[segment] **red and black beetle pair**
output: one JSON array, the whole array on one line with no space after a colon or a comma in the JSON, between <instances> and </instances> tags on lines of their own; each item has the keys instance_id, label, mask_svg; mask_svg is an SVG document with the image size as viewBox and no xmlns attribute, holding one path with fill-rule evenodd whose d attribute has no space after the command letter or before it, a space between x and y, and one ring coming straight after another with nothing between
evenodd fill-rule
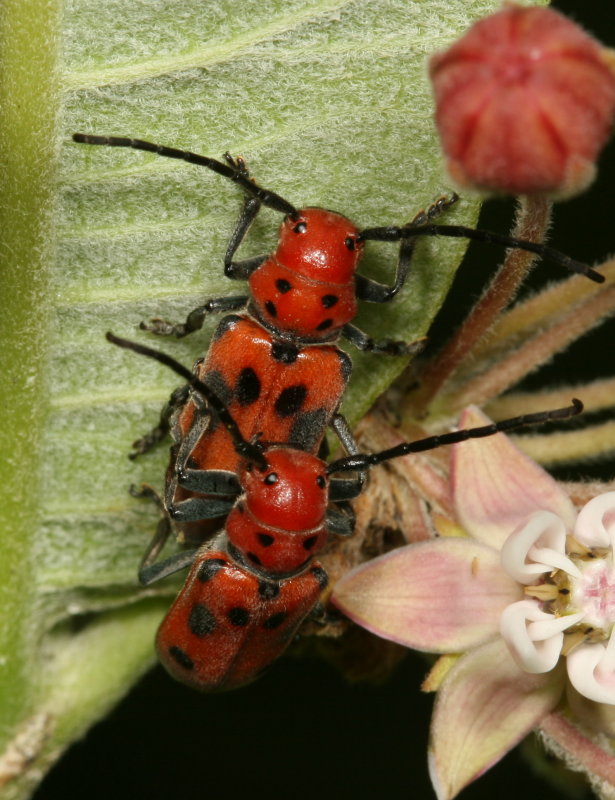
<instances>
[{"instance_id":1,"label":"red and black beetle pair","mask_svg":"<svg viewBox=\"0 0 615 800\"><path fill-rule=\"evenodd\" d=\"M242 162L228 158L227 163L137 140L75 135L75 141L141 149L203 165L242 185L248 196L226 253L224 270L229 277L248 279L251 294L211 300L190 313L182 326L155 320L143 327L159 334L185 335L200 328L207 313L248 309L248 314L231 313L220 323L205 361L196 365L196 377L168 357L124 340L111 340L165 362L189 381L175 393L156 430L137 443L137 452L144 452L167 432L172 416L174 443L165 494L165 518L142 564L141 577L146 584L193 562L186 584L157 634L160 657L174 675L199 688L230 688L252 679L281 652L318 599L327 576L314 558L331 532L348 535L352 530L352 516L328 503L342 503L360 493L365 468L386 459L525 424L578 413L580 404L549 414L524 417L479 429L422 440L370 456L359 454L346 424L337 411L350 371L350 359L334 345L342 334L361 349L399 356L416 346L392 341L375 342L352 324L357 299L386 303L399 291L406 277L417 235L467 236L536 252L598 281L601 275L548 247L458 226L434 226L430 221L451 203L443 199L406 226L360 230L340 214L316 208L298 210L278 195L261 188L251 180ZM262 204L285 213L275 254L235 263L233 257ZM393 286L385 286L355 273L366 240L400 241L399 261ZM210 520L227 516L226 529L198 549L187 550L161 564L153 563L170 531L169 518L182 525L189 541L200 545L211 532ZM349 455L328 467L315 456L330 423ZM350 470L359 472L354 479L328 478L330 473Z\"/></svg>"},{"instance_id":2,"label":"red and black beetle pair","mask_svg":"<svg viewBox=\"0 0 615 800\"><path fill-rule=\"evenodd\" d=\"M567 408L527 415L476 428L467 429L402 444L375 454L355 453L327 464L316 456L283 443L247 442L219 395L187 369L166 354L107 333L107 338L113 343L162 362L178 373L206 400L212 416L230 436L242 465L235 480L234 502L229 502L229 475L226 471L185 469L187 479L211 496L202 500L201 512L209 517L208 502L216 507L215 486L221 486L222 502L229 505L225 528L199 548L181 551L163 562L146 565L140 572L145 585L191 565L187 581L158 630L156 644L160 660L175 678L199 690L231 689L252 681L285 650L303 620L313 611L328 580L322 565L313 558L322 550L330 534L351 535L354 518L329 505L358 496L363 486L362 473L372 466L397 457L550 420L567 418L582 412L582 405L577 399ZM359 473L355 478L330 477L348 471Z\"/></svg>"}]
</instances>

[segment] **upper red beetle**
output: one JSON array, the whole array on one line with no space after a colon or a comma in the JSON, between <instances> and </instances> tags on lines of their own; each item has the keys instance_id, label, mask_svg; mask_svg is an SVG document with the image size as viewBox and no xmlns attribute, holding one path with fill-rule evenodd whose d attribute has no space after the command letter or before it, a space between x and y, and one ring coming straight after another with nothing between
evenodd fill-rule
<instances>
[{"instance_id":1,"label":"upper red beetle","mask_svg":"<svg viewBox=\"0 0 615 800\"><path fill-rule=\"evenodd\" d=\"M249 175L243 160L228 157L226 163L198 154L133 138L74 134L73 139L80 143L138 149L206 167L240 185L246 193L246 200L225 254L224 264L227 277L249 281L250 294L211 299L191 312L183 324L175 325L157 319L142 327L158 334L184 336L202 327L205 317L212 312L234 311L246 306L256 319L277 337L300 345L335 341L342 335L359 349L394 355L406 354L416 349L413 345L386 339L378 343L353 324L357 300L379 303L387 303L399 292L407 276L417 236L449 236L476 239L534 252L602 283L603 277L586 266L543 245L456 225L433 225L431 220L458 198L439 201L406 225L359 229L341 214L320 208L297 208L281 196L256 184ZM285 214L276 250L270 254L239 261L233 259L262 205ZM356 272L367 240L401 242L394 282L388 286Z\"/></svg>"}]
</instances>

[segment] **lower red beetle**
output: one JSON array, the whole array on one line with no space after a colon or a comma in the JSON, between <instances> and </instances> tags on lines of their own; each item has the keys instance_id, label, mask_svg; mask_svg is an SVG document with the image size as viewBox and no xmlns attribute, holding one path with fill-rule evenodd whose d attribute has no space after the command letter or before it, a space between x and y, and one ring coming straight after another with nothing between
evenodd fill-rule
<instances>
[{"instance_id":1,"label":"lower red beetle","mask_svg":"<svg viewBox=\"0 0 615 800\"><path fill-rule=\"evenodd\" d=\"M188 381L207 402L209 408L230 435L243 464L237 483L237 497L228 514L224 530L198 549L182 551L162 562L146 565L140 572L141 581L147 584L192 564L186 583L158 630L156 642L159 658L173 676L199 690L231 689L252 681L284 651L305 618L317 607L320 595L327 583L326 572L314 558L332 534L352 534L353 516L329 504L356 497L363 487L362 471L390 459L523 426L573 416L583 411L579 400L562 409L517 417L479 428L467 429L406 443L375 454L354 453L328 464L315 456L285 445L246 441L220 397L191 372L166 354L108 334L109 341L164 363ZM178 466L197 481L212 472ZM358 476L346 478L330 477L345 472L359 472ZM209 492L215 495L213 480ZM218 501L208 497L202 503Z\"/></svg>"}]
</instances>

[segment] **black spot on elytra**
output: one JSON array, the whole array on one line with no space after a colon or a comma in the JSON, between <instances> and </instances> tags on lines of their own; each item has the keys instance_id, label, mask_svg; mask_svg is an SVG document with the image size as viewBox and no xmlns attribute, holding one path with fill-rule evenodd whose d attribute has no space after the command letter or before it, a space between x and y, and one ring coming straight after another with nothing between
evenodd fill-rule
<instances>
[{"instance_id":1,"label":"black spot on elytra","mask_svg":"<svg viewBox=\"0 0 615 800\"><path fill-rule=\"evenodd\" d=\"M326 485L326 480L324 476L320 475L316 477L316 482L317 486L321 489L324 489Z\"/></svg>"},{"instance_id":2,"label":"black spot on elytra","mask_svg":"<svg viewBox=\"0 0 615 800\"><path fill-rule=\"evenodd\" d=\"M249 406L259 398L261 390L261 383L255 371L250 367L244 367L239 374L236 385L235 392L238 403L242 406Z\"/></svg>"},{"instance_id":3,"label":"black spot on elytra","mask_svg":"<svg viewBox=\"0 0 615 800\"><path fill-rule=\"evenodd\" d=\"M172 646L168 649L169 654L178 665L187 670L192 670L194 667L194 663L190 657L180 648L176 646Z\"/></svg>"},{"instance_id":4,"label":"black spot on elytra","mask_svg":"<svg viewBox=\"0 0 615 800\"><path fill-rule=\"evenodd\" d=\"M233 607L227 613L227 618L232 625L236 627L244 627L250 622L250 615L247 609L242 607Z\"/></svg>"},{"instance_id":5,"label":"black spot on elytra","mask_svg":"<svg viewBox=\"0 0 615 800\"><path fill-rule=\"evenodd\" d=\"M233 314L229 314L222 318L222 319L216 328L213 335L213 340L218 340L228 331L235 327L242 319L242 317Z\"/></svg>"},{"instance_id":6,"label":"black spot on elytra","mask_svg":"<svg viewBox=\"0 0 615 800\"><path fill-rule=\"evenodd\" d=\"M215 630L217 623L214 615L206 605L196 603L192 606L188 620L188 627L193 634L198 637L203 637L210 634Z\"/></svg>"},{"instance_id":7,"label":"black spot on elytra","mask_svg":"<svg viewBox=\"0 0 615 800\"><path fill-rule=\"evenodd\" d=\"M272 615L265 620L262 625L263 628L269 630L273 630L281 626L288 616L287 612L279 612Z\"/></svg>"},{"instance_id":8,"label":"black spot on elytra","mask_svg":"<svg viewBox=\"0 0 615 800\"><path fill-rule=\"evenodd\" d=\"M339 299L337 295L328 294L321 297L321 302L324 308L330 308L334 306L338 303Z\"/></svg>"},{"instance_id":9,"label":"black spot on elytra","mask_svg":"<svg viewBox=\"0 0 615 800\"><path fill-rule=\"evenodd\" d=\"M265 581L261 581L258 587L258 591L260 598L268 600L273 599L279 595L280 589L279 584L269 582Z\"/></svg>"},{"instance_id":10,"label":"black spot on elytra","mask_svg":"<svg viewBox=\"0 0 615 800\"><path fill-rule=\"evenodd\" d=\"M310 571L316 579L321 589L325 589L328 584L328 578L327 574L323 568L315 564Z\"/></svg>"},{"instance_id":11,"label":"black spot on elytra","mask_svg":"<svg viewBox=\"0 0 615 800\"><path fill-rule=\"evenodd\" d=\"M261 545L266 548L272 545L275 540L273 536L269 534L263 533L257 533L256 535Z\"/></svg>"},{"instance_id":12,"label":"black spot on elytra","mask_svg":"<svg viewBox=\"0 0 615 800\"><path fill-rule=\"evenodd\" d=\"M273 359L279 363L288 364L295 363L301 351L294 345L282 342L272 342L271 355Z\"/></svg>"},{"instance_id":13,"label":"black spot on elytra","mask_svg":"<svg viewBox=\"0 0 615 800\"><path fill-rule=\"evenodd\" d=\"M327 422L327 412L322 408L299 414L294 422L288 438L288 445L292 447L312 452L324 434L324 430Z\"/></svg>"},{"instance_id":14,"label":"black spot on elytra","mask_svg":"<svg viewBox=\"0 0 615 800\"><path fill-rule=\"evenodd\" d=\"M316 326L316 330L321 331L327 330L329 328L333 325L333 319L329 318L328 318L324 320L320 323L320 324Z\"/></svg>"},{"instance_id":15,"label":"black spot on elytra","mask_svg":"<svg viewBox=\"0 0 615 800\"><path fill-rule=\"evenodd\" d=\"M275 283L277 289L282 295L288 292L293 288L290 282L284 279L277 279Z\"/></svg>"},{"instance_id":16,"label":"black spot on elytra","mask_svg":"<svg viewBox=\"0 0 615 800\"><path fill-rule=\"evenodd\" d=\"M262 563L260 559L256 554L252 552L248 552L246 555L249 560L254 564L257 566L261 566Z\"/></svg>"},{"instance_id":17,"label":"black spot on elytra","mask_svg":"<svg viewBox=\"0 0 615 800\"><path fill-rule=\"evenodd\" d=\"M307 395L307 387L303 384L298 384L286 388L280 393L275 402L274 407L276 412L279 416L284 418L296 415L300 410L304 402Z\"/></svg>"},{"instance_id":18,"label":"black spot on elytra","mask_svg":"<svg viewBox=\"0 0 615 800\"><path fill-rule=\"evenodd\" d=\"M204 583L209 581L226 565L226 561L223 559L208 559L202 563L197 572L197 578L199 581Z\"/></svg>"},{"instance_id":19,"label":"black spot on elytra","mask_svg":"<svg viewBox=\"0 0 615 800\"><path fill-rule=\"evenodd\" d=\"M204 381L209 388L222 400L224 404L228 406L230 404L232 397L232 391L221 373L217 370L212 370L206 374Z\"/></svg>"},{"instance_id":20,"label":"black spot on elytra","mask_svg":"<svg viewBox=\"0 0 615 800\"><path fill-rule=\"evenodd\" d=\"M272 301L266 301L265 304L265 308L267 312L271 317L275 318L277 315L277 309L275 305Z\"/></svg>"},{"instance_id":21,"label":"black spot on elytra","mask_svg":"<svg viewBox=\"0 0 615 800\"><path fill-rule=\"evenodd\" d=\"M307 538L303 541L303 548L308 551L312 549L315 545L318 537L314 535Z\"/></svg>"}]
</instances>

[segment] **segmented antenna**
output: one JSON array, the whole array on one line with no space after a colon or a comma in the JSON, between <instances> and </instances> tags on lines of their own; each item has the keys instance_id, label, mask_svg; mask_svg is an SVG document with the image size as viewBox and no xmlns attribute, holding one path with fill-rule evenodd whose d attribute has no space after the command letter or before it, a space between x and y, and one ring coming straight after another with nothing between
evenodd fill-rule
<instances>
[{"instance_id":1,"label":"segmented antenna","mask_svg":"<svg viewBox=\"0 0 615 800\"><path fill-rule=\"evenodd\" d=\"M72 138L77 143L115 147L125 147L154 153L161 156L183 160L189 163L204 166L238 184L248 193L259 199L264 205L288 215L297 215L297 209L278 194L260 187L238 169L228 163L224 163L217 160L188 151L169 147L142 140L127 137L103 136L75 133Z\"/></svg>"},{"instance_id":2,"label":"segmented antenna","mask_svg":"<svg viewBox=\"0 0 615 800\"><path fill-rule=\"evenodd\" d=\"M582 274L597 283L602 283L606 280L603 275L587 265L574 259L555 249L539 243L517 239L486 230L476 229L455 225L413 225L370 228L359 232L358 239L393 242L417 236L440 236L462 238L500 245L510 248L523 250L537 254L546 260L561 266L575 273Z\"/></svg>"},{"instance_id":3,"label":"segmented antenna","mask_svg":"<svg viewBox=\"0 0 615 800\"><path fill-rule=\"evenodd\" d=\"M330 463L327 468L327 474L346 471L361 470L388 460L413 453L420 453L448 445L466 441L470 439L485 438L497 433L510 431L525 426L539 424L550 421L566 419L580 414L583 410L583 403L577 399L572 399L570 406L563 408L514 417L484 426L465 429L444 434L427 437L413 442L402 443L396 446L375 454L356 454L342 458Z\"/></svg>"}]
</instances>

